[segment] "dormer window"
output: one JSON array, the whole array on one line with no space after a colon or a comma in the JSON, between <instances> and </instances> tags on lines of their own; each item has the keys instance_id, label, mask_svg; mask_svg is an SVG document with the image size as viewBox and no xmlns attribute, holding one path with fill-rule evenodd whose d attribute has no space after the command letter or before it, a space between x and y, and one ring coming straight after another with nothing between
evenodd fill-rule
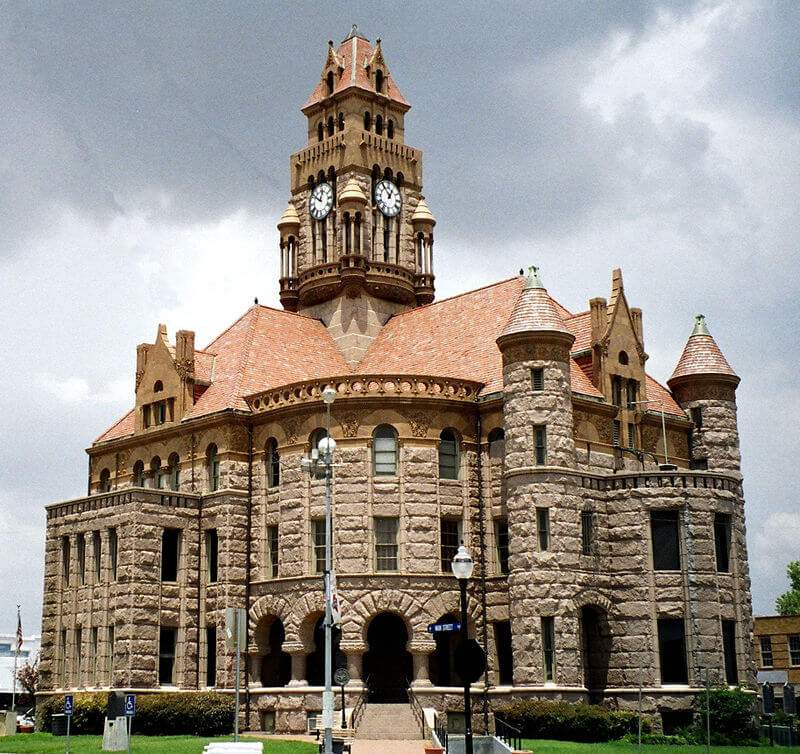
<instances>
[{"instance_id":1,"label":"dormer window","mask_svg":"<svg viewBox=\"0 0 800 754\"><path fill-rule=\"evenodd\" d=\"M329 71L326 78L327 94L329 95L333 94L334 88L334 76L333 71Z\"/></svg>"},{"instance_id":2,"label":"dormer window","mask_svg":"<svg viewBox=\"0 0 800 754\"><path fill-rule=\"evenodd\" d=\"M622 405L622 378L618 375L612 375L612 404L616 406Z\"/></svg>"},{"instance_id":3,"label":"dormer window","mask_svg":"<svg viewBox=\"0 0 800 754\"><path fill-rule=\"evenodd\" d=\"M154 423L158 425L165 423L167 419L167 405L166 401L158 401L154 406Z\"/></svg>"},{"instance_id":4,"label":"dormer window","mask_svg":"<svg viewBox=\"0 0 800 754\"><path fill-rule=\"evenodd\" d=\"M384 82L384 75L382 71L378 70L375 77L375 90L380 93L383 92Z\"/></svg>"}]
</instances>

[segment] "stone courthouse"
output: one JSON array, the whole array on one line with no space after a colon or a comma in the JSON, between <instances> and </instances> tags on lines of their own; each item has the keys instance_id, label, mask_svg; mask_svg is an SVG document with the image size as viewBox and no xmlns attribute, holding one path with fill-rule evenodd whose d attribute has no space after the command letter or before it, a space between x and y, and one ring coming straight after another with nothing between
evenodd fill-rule
<instances>
[{"instance_id":1,"label":"stone courthouse","mask_svg":"<svg viewBox=\"0 0 800 754\"><path fill-rule=\"evenodd\" d=\"M735 395L738 379L699 316L666 387L648 375L643 312L631 304L619 269L598 284L584 311L570 312L556 301L558 269L531 272L435 302L435 218L423 195L422 153L407 142L407 103L380 49L355 31L338 46L330 43L320 79L302 110L307 119L306 143L290 157L290 199L280 222L280 309L254 305L203 349L188 329L171 335L159 325L154 342L137 346L135 406L91 444L87 496L48 506L41 674L44 693L80 689L232 689L233 657L224 640L224 608L245 607L249 616L243 709L250 727L300 732L321 708L325 481L302 470L300 462L326 434L322 389L334 386L331 432L336 441L332 545L343 620L335 638L336 662L349 668L348 707L363 697L407 705L409 687L423 706L454 713L461 705L450 634L432 635L426 627L458 615L458 589L449 564L462 538L477 563L469 589L470 631L488 651L488 672L475 693L494 707L520 697L588 700L632 708L641 683L647 708L670 726L681 719L708 672L711 681L753 686L752 621Z\"/></svg>"}]
</instances>

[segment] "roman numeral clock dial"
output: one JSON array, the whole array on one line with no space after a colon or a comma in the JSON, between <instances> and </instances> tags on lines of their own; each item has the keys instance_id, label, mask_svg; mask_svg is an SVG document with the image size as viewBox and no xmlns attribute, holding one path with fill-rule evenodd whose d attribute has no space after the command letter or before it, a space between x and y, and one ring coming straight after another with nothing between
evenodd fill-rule
<instances>
[{"instance_id":1,"label":"roman numeral clock dial","mask_svg":"<svg viewBox=\"0 0 800 754\"><path fill-rule=\"evenodd\" d=\"M333 204L333 189L329 183L324 182L315 186L309 198L309 211L312 217L316 220L322 220L328 215L332 208Z\"/></svg>"},{"instance_id":2,"label":"roman numeral clock dial","mask_svg":"<svg viewBox=\"0 0 800 754\"><path fill-rule=\"evenodd\" d=\"M391 180L384 179L376 184L374 194L377 207L385 217L394 217L400 212L402 205L402 200L400 192L397 186Z\"/></svg>"}]
</instances>

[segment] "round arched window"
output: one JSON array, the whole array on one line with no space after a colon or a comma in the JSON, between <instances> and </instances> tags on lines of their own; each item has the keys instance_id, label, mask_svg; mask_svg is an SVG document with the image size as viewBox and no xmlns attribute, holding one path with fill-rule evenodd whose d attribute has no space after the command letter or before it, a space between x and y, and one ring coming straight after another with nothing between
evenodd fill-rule
<instances>
[{"instance_id":1,"label":"round arched window","mask_svg":"<svg viewBox=\"0 0 800 754\"><path fill-rule=\"evenodd\" d=\"M629 358L627 352L623 350L624 351L620 351L618 358L620 364L623 365L628 365L629 363Z\"/></svg>"},{"instance_id":2,"label":"round arched window","mask_svg":"<svg viewBox=\"0 0 800 754\"><path fill-rule=\"evenodd\" d=\"M373 436L373 469L375 475L387 475L392 476L397 474L397 434L394 428L389 425L381 425L375 429Z\"/></svg>"}]
</instances>

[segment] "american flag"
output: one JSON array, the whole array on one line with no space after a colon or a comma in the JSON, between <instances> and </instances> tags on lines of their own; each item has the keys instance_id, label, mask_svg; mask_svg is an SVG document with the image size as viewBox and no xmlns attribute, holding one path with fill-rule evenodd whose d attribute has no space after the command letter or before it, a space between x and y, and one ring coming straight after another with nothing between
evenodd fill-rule
<instances>
[{"instance_id":1,"label":"american flag","mask_svg":"<svg viewBox=\"0 0 800 754\"><path fill-rule=\"evenodd\" d=\"M21 650L23 645L23 632L21 624L21 620L20 611L18 605L18 622L16 634L16 650L18 654Z\"/></svg>"}]
</instances>

